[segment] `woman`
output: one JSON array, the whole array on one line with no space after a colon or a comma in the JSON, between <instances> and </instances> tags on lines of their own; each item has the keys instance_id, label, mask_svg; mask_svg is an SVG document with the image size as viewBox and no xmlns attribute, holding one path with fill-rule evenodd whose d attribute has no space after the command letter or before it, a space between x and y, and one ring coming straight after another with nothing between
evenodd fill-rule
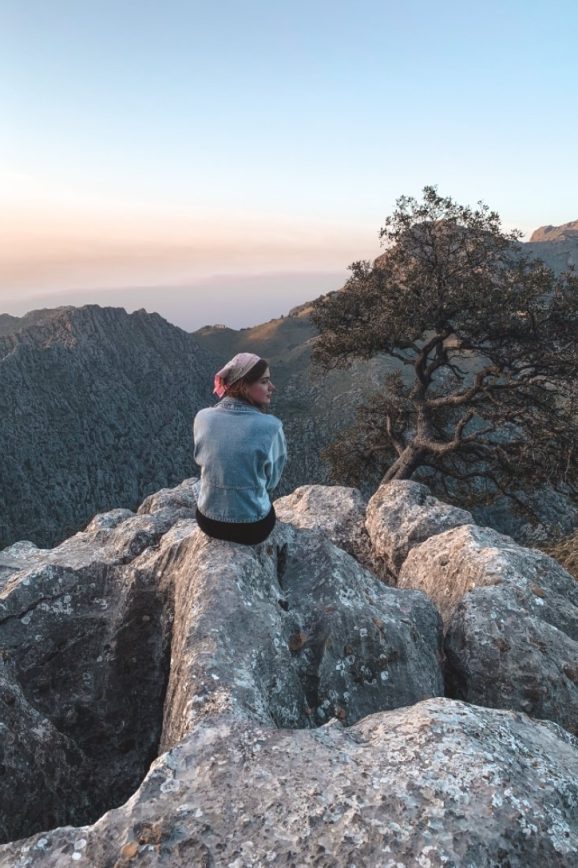
<instances>
[{"instance_id":1,"label":"woman","mask_svg":"<svg viewBox=\"0 0 578 868\"><path fill-rule=\"evenodd\" d=\"M275 527L276 515L268 494L278 486L286 461L287 449L281 420L267 413L274 388L267 361L252 353L238 353L215 376L214 391L221 399L216 406L199 410L194 421L194 459L201 469L201 478L197 488L197 521L202 530L211 537L249 545L263 542Z\"/></svg>"}]
</instances>

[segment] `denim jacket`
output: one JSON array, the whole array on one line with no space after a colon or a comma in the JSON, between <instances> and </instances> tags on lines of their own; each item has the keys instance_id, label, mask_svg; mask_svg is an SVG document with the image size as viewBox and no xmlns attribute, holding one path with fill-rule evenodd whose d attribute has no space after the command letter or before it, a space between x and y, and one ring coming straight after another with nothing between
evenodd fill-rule
<instances>
[{"instance_id":1,"label":"denim jacket","mask_svg":"<svg viewBox=\"0 0 578 868\"><path fill-rule=\"evenodd\" d=\"M224 522L247 523L262 520L271 510L269 494L279 483L287 459L287 448L281 420L242 400L225 396L216 406L200 410L195 416L193 429L195 462L201 467L201 479L195 488L198 510L208 518Z\"/></svg>"}]
</instances>

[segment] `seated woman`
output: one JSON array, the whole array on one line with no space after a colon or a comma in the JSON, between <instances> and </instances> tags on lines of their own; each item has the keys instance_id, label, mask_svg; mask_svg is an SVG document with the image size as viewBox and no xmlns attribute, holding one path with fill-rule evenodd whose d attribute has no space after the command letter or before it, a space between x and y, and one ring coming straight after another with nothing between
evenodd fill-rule
<instances>
[{"instance_id":1,"label":"seated woman","mask_svg":"<svg viewBox=\"0 0 578 868\"><path fill-rule=\"evenodd\" d=\"M276 517L269 493L278 486L286 462L287 450L282 422L268 411L274 389L267 361L252 353L238 353L215 376L214 391L221 399L215 406L200 410L195 417L193 430L194 442L194 459L201 469L201 478L197 488L197 521L202 530L211 537L249 545L263 542L275 527Z\"/></svg>"}]
</instances>

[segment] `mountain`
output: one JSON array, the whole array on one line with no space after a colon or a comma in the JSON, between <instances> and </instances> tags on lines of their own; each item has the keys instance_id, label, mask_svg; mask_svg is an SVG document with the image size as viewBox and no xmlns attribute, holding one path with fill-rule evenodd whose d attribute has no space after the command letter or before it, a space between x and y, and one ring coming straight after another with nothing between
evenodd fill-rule
<instances>
[{"instance_id":1,"label":"mountain","mask_svg":"<svg viewBox=\"0 0 578 868\"><path fill-rule=\"evenodd\" d=\"M197 409L211 401L208 374L215 364L193 336L166 322L160 315L138 311L129 315L123 309L87 305L81 308L68 307L32 312L21 318L3 318L0 351L0 548L23 536L39 545L52 545L80 527L96 511L118 504L129 508L158 487L176 483L193 471L191 423Z\"/></svg>"},{"instance_id":2,"label":"mountain","mask_svg":"<svg viewBox=\"0 0 578 868\"><path fill-rule=\"evenodd\" d=\"M562 272L573 266L578 266L578 220L558 226L549 225L541 227L534 231L529 242L524 245L524 249L532 255L544 260L548 266L558 273Z\"/></svg>"},{"instance_id":3,"label":"mountain","mask_svg":"<svg viewBox=\"0 0 578 868\"><path fill-rule=\"evenodd\" d=\"M530 243L541 242L550 242L573 241L578 243L578 220L557 226L549 225L543 226L534 231L530 239Z\"/></svg>"},{"instance_id":4,"label":"mountain","mask_svg":"<svg viewBox=\"0 0 578 868\"><path fill-rule=\"evenodd\" d=\"M319 455L346 423L353 421L356 405L378 384L383 372L391 367L390 359L378 358L321 376L311 369L310 358L316 330L310 318L309 303L292 309L287 316L238 331L217 324L189 334L143 309L129 315L121 308L102 308L97 305L36 310L21 318L2 315L0 341L0 548L25 537L38 545L53 545L79 528L95 512L115 504L128 509L157 487L174 484L193 471L192 419L199 408L216 403L212 388L214 372L236 353L247 349L268 359L276 387L272 412L283 420L289 446L288 463L277 494L283 494L308 482L329 482L329 470Z\"/></svg>"}]
</instances>

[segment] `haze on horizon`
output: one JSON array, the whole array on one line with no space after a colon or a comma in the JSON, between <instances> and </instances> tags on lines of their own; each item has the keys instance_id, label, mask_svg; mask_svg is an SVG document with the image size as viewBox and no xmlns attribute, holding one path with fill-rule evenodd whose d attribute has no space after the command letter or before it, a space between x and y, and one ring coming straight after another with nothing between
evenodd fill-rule
<instances>
[{"instance_id":1,"label":"haze on horizon","mask_svg":"<svg viewBox=\"0 0 578 868\"><path fill-rule=\"evenodd\" d=\"M209 6L192 0L80 3L70 0L0 0L0 67L3 96L0 178L0 312L21 315L32 308L91 303L154 310L188 331L218 321L239 329L280 315L296 305L342 285L350 261L379 255L378 230L400 194L418 195L425 184L436 184L441 192L471 205L481 199L499 212L506 226L529 234L539 226L578 219L578 176L574 168L578 118L572 108L578 88L578 63L575 47L578 7L572 2L496 2L466 6L453 0L432 5L424 0L406 2L298 0L289 7L260 0L218 0Z\"/></svg>"}]
</instances>

